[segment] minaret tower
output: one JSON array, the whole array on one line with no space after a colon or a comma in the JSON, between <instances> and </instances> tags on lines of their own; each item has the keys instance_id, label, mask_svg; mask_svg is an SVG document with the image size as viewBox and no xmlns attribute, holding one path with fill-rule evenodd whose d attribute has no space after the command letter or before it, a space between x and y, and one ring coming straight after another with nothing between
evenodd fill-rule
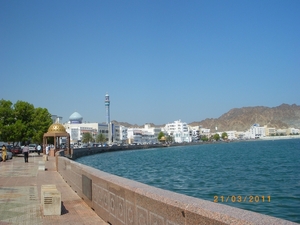
<instances>
[{"instance_id":1,"label":"minaret tower","mask_svg":"<svg viewBox=\"0 0 300 225\"><path fill-rule=\"evenodd\" d=\"M110 118L110 102L108 93L107 92L105 96L105 100L106 116L106 121L108 128L108 143L110 144L112 141L112 132Z\"/></svg>"},{"instance_id":2,"label":"minaret tower","mask_svg":"<svg viewBox=\"0 0 300 225\"><path fill-rule=\"evenodd\" d=\"M105 97L105 101L106 115L106 123L109 124L110 124L110 102L108 93L106 93Z\"/></svg>"}]
</instances>

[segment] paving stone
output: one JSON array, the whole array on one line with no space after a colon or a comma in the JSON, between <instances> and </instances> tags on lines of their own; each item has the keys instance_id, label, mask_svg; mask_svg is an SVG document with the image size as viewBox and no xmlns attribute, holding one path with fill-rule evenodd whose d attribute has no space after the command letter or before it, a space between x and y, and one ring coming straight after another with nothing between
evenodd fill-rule
<instances>
[{"instance_id":1,"label":"paving stone","mask_svg":"<svg viewBox=\"0 0 300 225\"><path fill-rule=\"evenodd\" d=\"M49 161L41 163L39 161L43 160L43 155L38 156L36 153L30 153L29 162L25 164L23 156L18 156L4 163L0 161L0 225L8 224L12 225L16 224L29 225L38 225L43 224L47 225L60 224L70 224L74 225L78 224L83 225L94 224L107 225L107 223L100 218L69 186L55 170L55 157L49 157ZM61 198L62 206L61 215L53 216L44 216L43 213L41 201L41 185L55 184L57 189L61 194ZM39 166L44 163L47 170L39 170Z\"/></svg>"}]
</instances>

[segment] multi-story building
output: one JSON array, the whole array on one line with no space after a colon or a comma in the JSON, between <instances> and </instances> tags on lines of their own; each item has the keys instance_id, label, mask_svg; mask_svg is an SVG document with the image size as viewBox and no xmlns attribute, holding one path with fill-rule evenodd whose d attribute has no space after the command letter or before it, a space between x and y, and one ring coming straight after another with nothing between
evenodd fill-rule
<instances>
[{"instance_id":1,"label":"multi-story building","mask_svg":"<svg viewBox=\"0 0 300 225\"><path fill-rule=\"evenodd\" d=\"M198 141L200 138L200 132L201 126L189 126L189 132L190 136L192 139L192 141Z\"/></svg>"},{"instance_id":2,"label":"multi-story building","mask_svg":"<svg viewBox=\"0 0 300 225\"><path fill-rule=\"evenodd\" d=\"M267 136L265 134L265 127L262 127L258 124L254 124L250 127L249 132L249 138L253 139L263 137Z\"/></svg>"},{"instance_id":3,"label":"multi-story building","mask_svg":"<svg viewBox=\"0 0 300 225\"><path fill-rule=\"evenodd\" d=\"M92 136L95 140L97 136L97 135L101 133L105 136L108 142L109 134L108 124L94 123L82 123L83 118L78 112L74 112L69 118L69 119L68 123L63 124L66 130L70 135L70 142L73 144L80 142L81 142L83 134L89 132ZM111 134L113 143L114 142L119 142L121 139L120 126L112 124L111 125L112 129L112 134ZM125 133L121 138L125 138Z\"/></svg>"},{"instance_id":4,"label":"multi-story building","mask_svg":"<svg viewBox=\"0 0 300 225\"><path fill-rule=\"evenodd\" d=\"M120 128L120 142L123 143L127 143L128 141L128 128L127 128L124 126L119 126Z\"/></svg>"},{"instance_id":5,"label":"multi-story building","mask_svg":"<svg viewBox=\"0 0 300 225\"><path fill-rule=\"evenodd\" d=\"M164 130L167 134L173 137L174 142L179 143L187 142L191 142L192 140L192 138L189 133L189 129L187 123L181 122L181 120L176 120L178 121L174 121L174 123L169 123L165 125Z\"/></svg>"},{"instance_id":6,"label":"multi-story building","mask_svg":"<svg viewBox=\"0 0 300 225\"><path fill-rule=\"evenodd\" d=\"M284 136L287 135L287 130L285 129L277 129L276 131L276 135L280 136Z\"/></svg>"},{"instance_id":7,"label":"multi-story building","mask_svg":"<svg viewBox=\"0 0 300 225\"><path fill-rule=\"evenodd\" d=\"M158 135L161 130L161 128L156 127L152 127L148 124L146 124L145 123L144 128L127 128L127 132L128 142L131 144L135 143L138 144L149 144L158 143L158 138L157 140Z\"/></svg>"},{"instance_id":8,"label":"multi-story building","mask_svg":"<svg viewBox=\"0 0 300 225\"><path fill-rule=\"evenodd\" d=\"M225 132L227 135L227 139L229 140L233 140L237 139L237 131L225 131ZM221 137L223 133L224 132L218 132L218 133L220 136Z\"/></svg>"},{"instance_id":9,"label":"multi-story building","mask_svg":"<svg viewBox=\"0 0 300 225\"><path fill-rule=\"evenodd\" d=\"M264 128L265 126L265 135L268 136L275 136L276 134L276 129L274 128L270 128L265 125Z\"/></svg>"},{"instance_id":10,"label":"multi-story building","mask_svg":"<svg viewBox=\"0 0 300 225\"><path fill-rule=\"evenodd\" d=\"M204 128L200 128L200 137L205 135L205 136L209 138L211 134L210 129Z\"/></svg>"},{"instance_id":11,"label":"multi-story building","mask_svg":"<svg viewBox=\"0 0 300 225\"><path fill-rule=\"evenodd\" d=\"M300 130L295 128L288 128L287 130L287 134L290 135L295 135L300 134Z\"/></svg>"}]
</instances>

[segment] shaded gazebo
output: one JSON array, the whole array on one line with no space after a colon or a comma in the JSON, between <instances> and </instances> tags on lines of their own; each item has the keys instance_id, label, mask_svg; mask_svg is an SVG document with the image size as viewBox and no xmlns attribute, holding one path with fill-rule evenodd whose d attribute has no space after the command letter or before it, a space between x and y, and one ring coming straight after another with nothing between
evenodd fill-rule
<instances>
[{"instance_id":1,"label":"shaded gazebo","mask_svg":"<svg viewBox=\"0 0 300 225\"><path fill-rule=\"evenodd\" d=\"M47 142L47 138L49 137L53 137L54 139L54 149L51 149L49 154L51 155L49 156L55 156L55 153L60 150L61 142L61 137L66 137L67 141L66 143L65 154L69 155L71 154L70 143L70 134L66 132L66 131L65 127L61 124L57 123L53 123L49 128L47 133L44 133L43 138L43 144L44 148L43 149L43 153L45 154L46 147L48 143Z\"/></svg>"},{"instance_id":2,"label":"shaded gazebo","mask_svg":"<svg viewBox=\"0 0 300 225\"><path fill-rule=\"evenodd\" d=\"M166 137L164 136L162 136L159 141L164 144L166 141Z\"/></svg>"}]
</instances>

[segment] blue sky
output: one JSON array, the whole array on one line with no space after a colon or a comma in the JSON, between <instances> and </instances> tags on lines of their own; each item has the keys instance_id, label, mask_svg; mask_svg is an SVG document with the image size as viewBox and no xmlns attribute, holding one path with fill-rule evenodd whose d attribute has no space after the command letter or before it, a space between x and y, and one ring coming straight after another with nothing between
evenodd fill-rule
<instances>
[{"instance_id":1,"label":"blue sky","mask_svg":"<svg viewBox=\"0 0 300 225\"><path fill-rule=\"evenodd\" d=\"M207 118L217 118L231 109L249 106L263 106L274 107L283 103L300 105L300 0L274 0L208 0L184 1L170 0L106 1L102 0L92 1L47 1L14 1L0 0L0 56L1 98L15 102L19 100L31 103L36 107L47 108L50 113L62 116L65 123L74 111L80 112L86 122L105 122L104 96L108 92L111 102L111 119L123 122L135 123L140 125L150 122L157 124L167 123L180 119L185 122L200 121Z\"/></svg>"}]
</instances>

